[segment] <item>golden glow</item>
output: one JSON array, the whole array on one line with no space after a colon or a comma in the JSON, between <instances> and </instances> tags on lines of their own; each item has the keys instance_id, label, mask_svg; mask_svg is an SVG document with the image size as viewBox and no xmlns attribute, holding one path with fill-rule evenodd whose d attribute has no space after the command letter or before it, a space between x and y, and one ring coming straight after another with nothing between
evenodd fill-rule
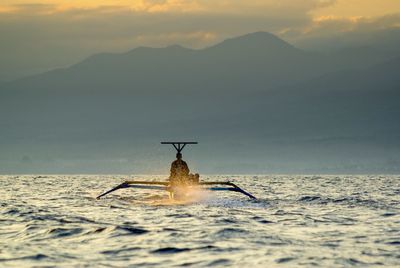
<instances>
[{"instance_id":1,"label":"golden glow","mask_svg":"<svg viewBox=\"0 0 400 268\"><path fill-rule=\"evenodd\" d=\"M47 5L51 6L53 11L61 12L73 9L85 9L112 8L112 7L125 9L134 11L157 12L180 11L180 12L193 11L198 11L202 10L201 6L196 1L178 0L115 0L111 1L99 0L87 0L83 1L71 0L33 0L29 1L23 0L4 0L0 5L0 12L15 12L26 7L42 6Z\"/></svg>"},{"instance_id":2,"label":"golden glow","mask_svg":"<svg viewBox=\"0 0 400 268\"><path fill-rule=\"evenodd\" d=\"M116 50L120 51L140 45L162 46L172 44L180 44L194 48L198 48L213 44L226 38L243 34L254 31L268 31L279 35L289 41L310 33L325 34L356 30L361 26L365 28L386 29L392 27L400 27L400 0L263 0L120 0L0 0L0 18L7 22L10 17L13 22L20 20L25 22L38 21L44 26L43 30L44 36L56 27L56 34L69 40L77 40L82 47L90 47L99 44L103 46L97 50ZM93 25L100 26L93 32ZM96 37L103 42L95 41Z\"/></svg>"},{"instance_id":3,"label":"golden glow","mask_svg":"<svg viewBox=\"0 0 400 268\"><path fill-rule=\"evenodd\" d=\"M32 8L36 5L48 5L52 12L60 12L72 9L89 9L109 7L119 7L134 11L157 12L212 12L225 13L229 12L258 13L269 8L296 9L309 8L313 17L335 16L336 17L374 17L388 15L386 14L400 13L400 0L298 0L294 1L284 0L252 0L244 1L234 0L230 1L206 0L84 0L86 1L76 0L2 0L0 6L0 13L11 12L16 12L20 9L26 7Z\"/></svg>"},{"instance_id":4,"label":"golden glow","mask_svg":"<svg viewBox=\"0 0 400 268\"><path fill-rule=\"evenodd\" d=\"M11 13L16 11L17 9L16 7L12 6L4 5L0 5L0 14L3 13Z\"/></svg>"},{"instance_id":5,"label":"golden glow","mask_svg":"<svg viewBox=\"0 0 400 268\"><path fill-rule=\"evenodd\" d=\"M337 0L334 4L314 11L313 14L318 17L325 16L331 16L351 18L352 17L375 17L387 15L389 14L400 13L400 0Z\"/></svg>"}]
</instances>

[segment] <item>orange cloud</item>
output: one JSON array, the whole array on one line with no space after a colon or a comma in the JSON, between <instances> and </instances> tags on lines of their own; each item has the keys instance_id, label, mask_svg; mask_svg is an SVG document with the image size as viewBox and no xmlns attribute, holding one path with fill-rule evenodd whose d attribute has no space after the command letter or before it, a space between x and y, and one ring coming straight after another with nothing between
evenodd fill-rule
<instances>
[{"instance_id":1,"label":"orange cloud","mask_svg":"<svg viewBox=\"0 0 400 268\"><path fill-rule=\"evenodd\" d=\"M246 1L240 0L186 0L138 0L134 1L130 0L88 0L84 1L72 0L3 0L0 6L2 10L14 12L19 7L34 5L52 5L55 11L64 11L72 9L96 9L105 6L117 6L124 7L130 10L136 11L155 12L196 12L221 13L234 13L259 14L269 9L291 12L291 10L306 10L328 6L333 4L336 0L298 0L294 1L290 0L250 0Z\"/></svg>"},{"instance_id":2,"label":"orange cloud","mask_svg":"<svg viewBox=\"0 0 400 268\"><path fill-rule=\"evenodd\" d=\"M400 13L400 0L342 0L337 0L333 3L323 8L317 9L312 12L313 15L317 17L324 16L333 16L350 18L353 17L378 17L390 14L396 13Z\"/></svg>"},{"instance_id":3,"label":"orange cloud","mask_svg":"<svg viewBox=\"0 0 400 268\"><path fill-rule=\"evenodd\" d=\"M0 12L17 12L25 8L23 7L38 5L36 6L51 5L54 12L64 12L70 10L81 9L85 10L94 9L111 6L118 7L133 11L158 12L166 12L177 11L181 12L194 11L199 11L203 9L201 5L197 1L179 0L139 0L133 1L123 0L105 1L97 0L77 1L72 0L68 1L64 0L52 1L46 0L36 1L33 5L31 1L6 0L0 4Z\"/></svg>"},{"instance_id":4,"label":"orange cloud","mask_svg":"<svg viewBox=\"0 0 400 268\"><path fill-rule=\"evenodd\" d=\"M63 11L71 9L93 9L105 6L117 6L136 11L157 12L198 12L198 11L218 13L246 13L251 12L258 14L269 9L280 10L290 12L291 9L304 10L310 10L314 16L334 16L347 17L362 16L366 17L381 16L392 13L400 12L400 0L299 0L249 0L245 1L241 0L232 0L228 1L224 0L87 0L83 1L79 0L2 0L0 6L0 12L15 12L18 6L23 6L35 4L40 5L52 5L55 11Z\"/></svg>"}]
</instances>

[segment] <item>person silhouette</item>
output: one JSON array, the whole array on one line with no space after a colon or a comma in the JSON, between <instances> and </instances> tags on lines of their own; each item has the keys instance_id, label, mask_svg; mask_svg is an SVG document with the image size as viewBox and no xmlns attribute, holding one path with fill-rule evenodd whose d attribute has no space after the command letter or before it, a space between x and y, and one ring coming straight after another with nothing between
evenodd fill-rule
<instances>
[{"instance_id":1,"label":"person silhouette","mask_svg":"<svg viewBox=\"0 0 400 268\"><path fill-rule=\"evenodd\" d=\"M170 172L170 180L171 184L187 184L189 176L189 170L188 166L186 162L182 160L182 154L177 152L176 156L176 160L172 162Z\"/></svg>"}]
</instances>

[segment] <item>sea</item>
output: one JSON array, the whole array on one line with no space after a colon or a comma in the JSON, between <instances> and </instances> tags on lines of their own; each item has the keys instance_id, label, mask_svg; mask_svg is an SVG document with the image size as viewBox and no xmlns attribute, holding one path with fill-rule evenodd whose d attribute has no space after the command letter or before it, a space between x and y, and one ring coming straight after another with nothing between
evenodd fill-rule
<instances>
[{"instance_id":1,"label":"sea","mask_svg":"<svg viewBox=\"0 0 400 268\"><path fill-rule=\"evenodd\" d=\"M154 190L130 189L120 189L97 201L96 196L128 179L164 180L166 176L86 175L39 175L9 176L0 176L0 267L253 267L400 267L400 176L387 175L213 175L200 177L205 181L231 181L256 196L258 200L252 200L244 195L234 192L202 192L192 199L176 201L168 199L168 193Z\"/></svg>"}]
</instances>

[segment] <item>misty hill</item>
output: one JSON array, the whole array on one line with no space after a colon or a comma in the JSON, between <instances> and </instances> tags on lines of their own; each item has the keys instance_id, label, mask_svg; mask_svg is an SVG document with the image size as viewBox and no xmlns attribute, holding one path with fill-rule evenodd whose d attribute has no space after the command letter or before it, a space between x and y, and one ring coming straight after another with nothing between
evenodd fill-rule
<instances>
[{"instance_id":1,"label":"misty hill","mask_svg":"<svg viewBox=\"0 0 400 268\"><path fill-rule=\"evenodd\" d=\"M281 85L291 84L318 76L322 74L340 69L347 68L352 60L338 60L337 54L333 58L302 51L298 49L269 33L259 32L227 40L215 46L201 50L192 50L177 46L172 46L164 48L150 48L140 47L123 54L101 54L95 55L67 69L60 69L40 75L22 79L9 85L13 90L24 90L28 88L38 94L47 94L55 92L59 94L72 94L76 91L117 92L150 92L161 94L172 91L190 93L196 93L204 91L210 91L214 93L223 93L241 91L244 86L248 90L265 89ZM213 87L217 81L220 86L216 92Z\"/></svg>"},{"instance_id":2,"label":"misty hill","mask_svg":"<svg viewBox=\"0 0 400 268\"><path fill-rule=\"evenodd\" d=\"M110 92L114 94L128 92L137 94L141 92L170 95L170 91L190 93L205 91L214 91L208 83L215 84L216 79L221 86L218 91L224 93L228 87L230 92L241 89L243 85L247 85L251 80L253 85L273 86L288 82L282 72L282 68L296 80L313 76L316 68L312 68L314 59L273 36L265 33L258 33L227 41L219 45L203 50L192 50L177 46L172 46L164 48L149 48L141 47L124 54L101 54L93 56L82 62L67 69L62 69L21 80L11 85L12 88L17 90L29 88L37 94L75 94L75 91L83 91ZM298 68L298 61L310 67L304 68ZM261 39L266 46L258 44Z\"/></svg>"},{"instance_id":3,"label":"misty hill","mask_svg":"<svg viewBox=\"0 0 400 268\"><path fill-rule=\"evenodd\" d=\"M268 33L255 33L225 41L215 46L202 50L192 50L177 46L162 48L138 48L124 54L102 54L93 56L76 65L3 85L0 92L0 116L2 128L0 135L0 172L13 172L18 169L27 172L122 172L164 171L161 164L155 168L155 163L161 163L160 157L166 157L169 149L160 152L158 141L166 139L198 139L202 144L192 153L203 172L355 172L360 169L396 171L400 148L397 135L399 128L399 111L398 104L400 83L397 74L400 64L399 58L363 69L353 63L351 71L346 61L300 50Z\"/></svg>"},{"instance_id":4,"label":"misty hill","mask_svg":"<svg viewBox=\"0 0 400 268\"><path fill-rule=\"evenodd\" d=\"M308 38L297 40L296 45L298 47L315 51L329 51L354 50L359 48L364 49L366 48L377 51L381 53L389 52L393 55L400 56L400 49L399 45L400 41L400 28L395 26L394 27L385 29L381 28L373 31L345 31L337 34L322 36L311 36Z\"/></svg>"},{"instance_id":5,"label":"misty hill","mask_svg":"<svg viewBox=\"0 0 400 268\"><path fill-rule=\"evenodd\" d=\"M398 136L400 125L398 121L400 114L400 108L397 103L400 98L400 78L397 71L400 67L400 57L384 63L362 70L343 71L331 73L305 82L290 86L282 87L266 92L261 91L256 94L251 95L247 101L252 104L254 110L249 110L249 114L261 116L252 117L264 126L271 126L274 122L262 121L269 118L268 114L277 114L278 119L287 125L283 127L275 127L281 138L290 125L297 136L320 137L335 137L388 136Z\"/></svg>"}]
</instances>

